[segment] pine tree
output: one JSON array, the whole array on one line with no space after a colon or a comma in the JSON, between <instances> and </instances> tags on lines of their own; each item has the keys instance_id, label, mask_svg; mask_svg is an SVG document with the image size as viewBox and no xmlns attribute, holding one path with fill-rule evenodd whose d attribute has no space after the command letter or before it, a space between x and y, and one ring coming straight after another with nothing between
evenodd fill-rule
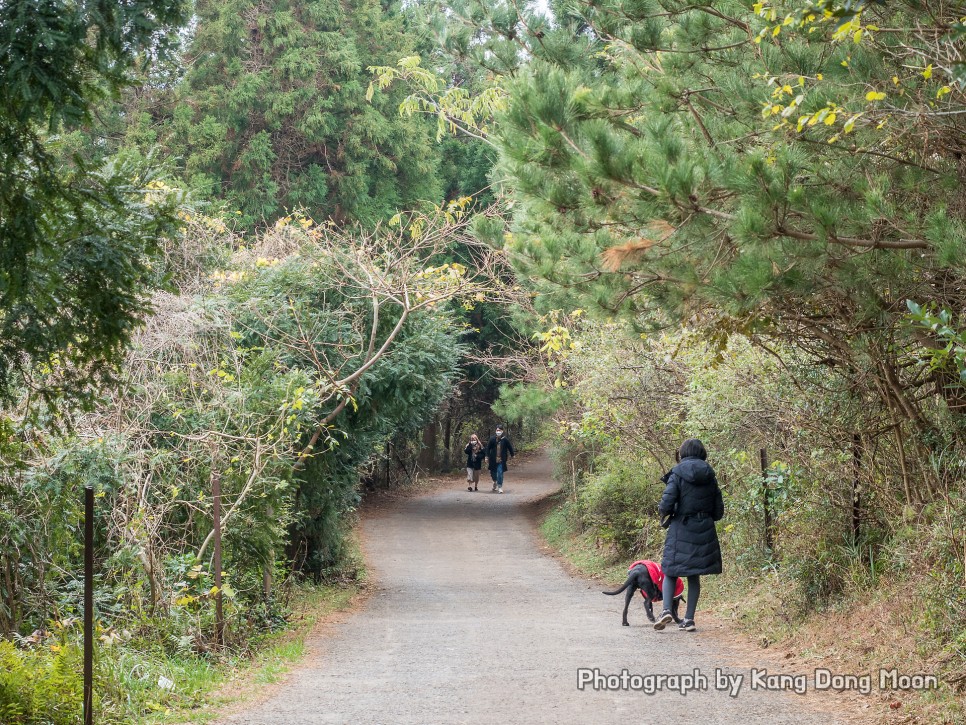
<instances>
[{"instance_id":1,"label":"pine tree","mask_svg":"<svg viewBox=\"0 0 966 725\"><path fill-rule=\"evenodd\" d=\"M490 4L466 3L456 13L498 51L513 43L522 48L505 67L510 106L494 128L501 151L501 172L517 194L516 229L509 246L520 267L554 302L605 310L651 324L703 319L726 338L729 331L786 338L868 386L886 407L925 431L920 395L929 385L959 410L960 387L948 385L953 370L922 371L914 364L918 340L904 327L906 298L963 310L962 135L961 43L953 10L908 3L810 1L692 3L679 0L605 0L560 6L553 27L539 26L531 13L506 18Z\"/></svg>"}]
</instances>

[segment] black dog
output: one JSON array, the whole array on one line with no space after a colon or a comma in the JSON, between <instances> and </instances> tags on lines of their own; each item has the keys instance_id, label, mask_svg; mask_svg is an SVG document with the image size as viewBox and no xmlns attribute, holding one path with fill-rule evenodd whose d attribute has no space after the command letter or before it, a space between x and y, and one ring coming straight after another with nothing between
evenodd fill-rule
<instances>
[{"instance_id":1,"label":"black dog","mask_svg":"<svg viewBox=\"0 0 966 725\"><path fill-rule=\"evenodd\" d=\"M617 595L626 590L625 602L622 622L623 626L630 626L627 617L629 605L636 591L641 590L643 597L646 614L650 622L655 622L652 603L662 601L663 597L661 587L654 582L647 566L643 563L637 562L630 568L626 582L616 591L607 591L601 592L607 595ZM673 600L671 612L673 618L676 623L681 623L678 613L679 603L683 597L683 593L676 593Z\"/></svg>"}]
</instances>

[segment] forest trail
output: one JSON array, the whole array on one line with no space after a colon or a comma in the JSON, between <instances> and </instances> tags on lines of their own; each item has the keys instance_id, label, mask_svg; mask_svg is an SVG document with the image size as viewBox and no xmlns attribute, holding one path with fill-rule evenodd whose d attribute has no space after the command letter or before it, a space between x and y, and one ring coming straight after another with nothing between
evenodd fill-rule
<instances>
[{"instance_id":1,"label":"forest trail","mask_svg":"<svg viewBox=\"0 0 966 725\"><path fill-rule=\"evenodd\" d=\"M532 520L536 505L559 488L551 479L549 461L541 456L508 471L504 496L491 493L485 470L479 493L467 492L456 475L450 488L392 503L386 510L364 518L364 542L376 590L359 610L329 629L300 668L263 703L225 719L222 723L294 725L324 723L502 724L648 722L840 724L833 714L833 701L815 693L804 697L788 692L752 691L749 683L751 667L769 667L769 673L790 672L750 658L748 648L734 645L725 625L698 614L698 633L679 632L675 625L661 633L652 630L637 600L629 613L630 628L619 624L623 598L602 596L599 584L571 576L559 562L543 552ZM688 693L577 690L577 668L599 668L603 674L690 674L697 668L709 678L709 690ZM736 697L715 689L714 668L744 676L744 686Z\"/></svg>"}]
</instances>

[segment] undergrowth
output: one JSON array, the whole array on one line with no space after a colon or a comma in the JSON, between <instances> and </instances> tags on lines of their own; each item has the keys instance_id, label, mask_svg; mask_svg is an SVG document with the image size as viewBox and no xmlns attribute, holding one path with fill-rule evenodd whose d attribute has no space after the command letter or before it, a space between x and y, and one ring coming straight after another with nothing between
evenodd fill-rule
<instances>
[{"instance_id":1,"label":"undergrowth","mask_svg":"<svg viewBox=\"0 0 966 725\"><path fill-rule=\"evenodd\" d=\"M295 583L284 586L284 596L273 608L276 622L270 630L238 640L221 653L184 651L170 645L164 628L152 628L149 621L134 631L99 627L95 655L94 702L95 722L104 725L139 723L206 722L217 717L220 709L252 695L251 684L261 685L278 681L292 664L304 655L306 638L320 619L332 612L347 608L361 589L365 576L358 544L353 538L343 577L334 571L328 584ZM82 722L82 645L80 621L51 622L51 636L21 639L18 646L9 641L0 641L0 722L4 725L77 725ZM245 688L232 687L235 681L244 681Z\"/></svg>"}]
</instances>

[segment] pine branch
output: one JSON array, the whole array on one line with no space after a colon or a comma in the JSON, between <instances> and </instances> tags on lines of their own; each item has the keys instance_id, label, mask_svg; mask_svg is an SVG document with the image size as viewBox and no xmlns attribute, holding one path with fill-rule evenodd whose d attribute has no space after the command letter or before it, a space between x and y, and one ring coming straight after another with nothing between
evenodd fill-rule
<instances>
[{"instance_id":1,"label":"pine branch","mask_svg":"<svg viewBox=\"0 0 966 725\"><path fill-rule=\"evenodd\" d=\"M930 245L927 241L919 239L901 239L893 241L875 240L829 235L824 239L845 246L875 249L929 249ZM814 234L790 229L782 225L776 229L779 235L806 241L821 241L821 236Z\"/></svg>"}]
</instances>

